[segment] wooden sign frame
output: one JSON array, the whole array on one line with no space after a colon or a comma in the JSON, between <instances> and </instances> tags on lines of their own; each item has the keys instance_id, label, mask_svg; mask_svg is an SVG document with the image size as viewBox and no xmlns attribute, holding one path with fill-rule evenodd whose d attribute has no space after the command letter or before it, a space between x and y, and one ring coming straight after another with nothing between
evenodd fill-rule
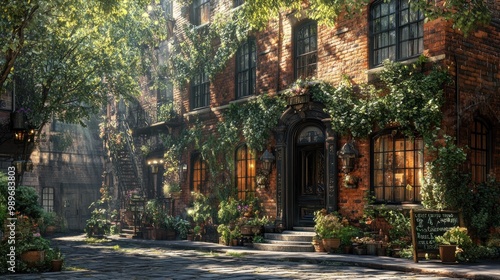
<instances>
[{"instance_id":1,"label":"wooden sign frame","mask_svg":"<svg viewBox=\"0 0 500 280\"><path fill-rule=\"evenodd\" d=\"M412 209L410 212L411 230L413 250L413 258L415 263L418 263L418 253L437 253L439 248L426 248L434 246L434 238L441 235L446 231L451 228L458 226L462 227L464 225L463 220L462 213L459 211L431 210L418 210Z\"/></svg>"}]
</instances>

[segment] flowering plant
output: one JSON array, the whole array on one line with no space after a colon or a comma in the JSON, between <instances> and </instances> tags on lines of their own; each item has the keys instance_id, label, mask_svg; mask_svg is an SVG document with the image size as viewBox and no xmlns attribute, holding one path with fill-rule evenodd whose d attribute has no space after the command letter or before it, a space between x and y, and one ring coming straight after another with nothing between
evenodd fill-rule
<instances>
[{"instance_id":1,"label":"flowering plant","mask_svg":"<svg viewBox=\"0 0 500 280\"><path fill-rule=\"evenodd\" d=\"M309 93L309 89L314 86L318 84L319 82L310 78L304 80L299 78L283 93L287 96L291 96L304 95Z\"/></svg>"},{"instance_id":2,"label":"flowering plant","mask_svg":"<svg viewBox=\"0 0 500 280\"><path fill-rule=\"evenodd\" d=\"M361 244L365 244L372 243L376 242L374 238L370 237L355 237L350 240L354 243Z\"/></svg>"},{"instance_id":3,"label":"flowering plant","mask_svg":"<svg viewBox=\"0 0 500 280\"><path fill-rule=\"evenodd\" d=\"M323 209L315 212L314 217L315 226L314 227L316 232L322 239L329 238L333 238L338 236L341 230L344 226L341 218L334 213L327 213L327 209Z\"/></svg>"},{"instance_id":4,"label":"flowering plant","mask_svg":"<svg viewBox=\"0 0 500 280\"><path fill-rule=\"evenodd\" d=\"M32 250L39 251L44 251L49 249L50 248L49 244L50 244L49 240L47 240L42 237L41 237L39 233L35 233L31 238L27 238L23 240L17 248L21 253L28 251L34 251Z\"/></svg>"}]
</instances>

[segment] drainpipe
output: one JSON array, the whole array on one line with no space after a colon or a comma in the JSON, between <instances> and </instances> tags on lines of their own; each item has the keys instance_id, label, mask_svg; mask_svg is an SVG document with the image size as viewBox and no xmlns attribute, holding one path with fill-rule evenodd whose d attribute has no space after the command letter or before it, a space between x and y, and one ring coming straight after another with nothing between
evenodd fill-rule
<instances>
[{"instance_id":1,"label":"drainpipe","mask_svg":"<svg viewBox=\"0 0 500 280\"><path fill-rule=\"evenodd\" d=\"M459 87L459 74L458 55L456 54L454 55L455 65L455 86L456 106L455 110L456 112L456 143L457 147L459 145L460 129L460 112L459 108L460 104L460 99L459 92L460 94ZM456 51L461 51L461 49L460 49Z\"/></svg>"},{"instance_id":2,"label":"drainpipe","mask_svg":"<svg viewBox=\"0 0 500 280\"><path fill-rule=\"evenodd\" d=\"M280 84L280 77L281 73L280 69L280 65L282 53L281 54L282 42L282 17L281 13L279 13L279 17L278 36L278 44L277 57L278 55L277 62L277 78L276 85L277 93L279 93L281 87Z\"/></svg>"}]
</instances>

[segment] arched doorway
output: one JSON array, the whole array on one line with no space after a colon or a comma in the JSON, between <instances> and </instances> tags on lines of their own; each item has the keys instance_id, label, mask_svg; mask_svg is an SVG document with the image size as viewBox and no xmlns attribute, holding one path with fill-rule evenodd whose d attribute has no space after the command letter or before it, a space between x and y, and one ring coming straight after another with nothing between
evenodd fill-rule
<instances>
[{"instance_id":1,"label":"arched doorway","mask_svg":"<svg viewBox=\"0 0 500 280\"><path fill-rule=\"evenodd\" d=\"M325 112L322 104L315 102L309 102L300 110L290 107L284 113L276 130L276 199L277 205L276 222L284 228L289 229L314 225L313 220L314 211L324 208L330 211L338 210L337 136L330 128L331 121Z\"/></svg>"}]
</instances>

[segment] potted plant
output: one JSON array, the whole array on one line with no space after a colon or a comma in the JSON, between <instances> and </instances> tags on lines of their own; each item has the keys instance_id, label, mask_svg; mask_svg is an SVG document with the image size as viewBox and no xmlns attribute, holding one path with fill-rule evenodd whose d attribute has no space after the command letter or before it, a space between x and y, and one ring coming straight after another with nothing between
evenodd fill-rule
<instances>
[{"instance_id":1,"label":"potted plant","mask_svg":"<svg viewBox=\"0 0 500 280\"><path fill-rule=\"evenodd\" d=\"M45 258L45 252L50 249L49 241L40 236L41 235L37 233L32 236L23 240L18 244L16 249L21 253L20 257L22 261L26 263L30 267L34 267L38 263L43 262Z\"/></svg>"},{"instance_id":2,"label":"potted plant","mask_svg":"<svg viewBox=\"0 0 500 280\"><path fill-rule=\"evenodd\" d=\"M50 259L51 269L52 272L57 272L62 270L63 260L64 262L64 257L62 253L58 247L53 248L55 249L50 249L48 252L47 258Z\"/></svg>"},{"instance_id":3,"label":"potted plant","mask_svg":"<svg viewBox=\"0 0 500 280\"><path fill-rule=\"evenodd\" d=\"M39 223L40 231L45 234L50 236L50 235L54 234L57 229L57 215L55 212L51 212L43 211L42 214L41 218L39 219Z\"/></svg>"},{"instance_id":4,"label":"potted plant","mask_svg":"<svg viewBox=\"0 0 500 280\"><path fill-rule=\"evenodd\" d=\"M340 245L344 249L344 253L348 254L352 252L352 239L360 234L360 230L354 226L348 225L346 226L345 226L339 231Z\"/></svg>"},{"instance_id":5,"label":"potted plant","mask_svg":"<svg viewBox=\"0 0 500 280\"><path fill-rule=\"evenodd\" d=\"M231 236L231 232L228 226L224 224L220 224L217 228L217 232L219 233L219 244L228 246L230 241Z\"/></svg>"},{"instance_id":6,"label":"potted plant","mask_svg":"<svg viewBox=\"0 0 500 280\"><path fill-rule=\"evenodd\" d=\"M183 219L179 217L176 217L175 220L175 229L180 239L186 239L191 226L189 222L189 221Z\"/></svg>"},{"instance_id":7,"label":"potted plant","mask_svg":"<svg viewBox=\"0 0 500 280\"><path fill-rule=\"evenodd\" d=\"M445 232L442 236L435 237L435 241L438 246L439 244L439 252L442 263L456 263L457 259L457 254L463 254L464 252L472 247L473 243L467 232L467 228L463 227L453 227Z\"/></svg>"},{"instance_id":8,"label":"potted plant","mask_svg":"<svg viewBox=\"0 0 500 280\"><path fill-rule=\"evenodd\" d=\"M230 232L231 246L238 246L240 240L242 235L241 236L241 232L238 226L237 226L232 230Z\"/></svg>"},{"instance_id":9,"label":"potted plant","mask_svg":"<svg viewBox=\"0 0 500 280\"><path fill-rule=\"evenodd\" d=\"M181 191L181 186L179 182L166 181L163 186L163 192L165 196L166 197L170 197L176 199L180 198Z\"/></svg>"},{"instance_id":10,"label":"potted plant","mask_svg":"<svg viewBox=\"0 0 500 280\"><path fill-rule=\"evenodd\" d=\"M327 213L326 209L315 211L314 216L314 220L315 224L314 228L317 235L322 239L323 245L326 251L329 252L333 249L339 249L341 241L339 235L341 230L344 226L340 217L333 213Z\"/></svg>"},{"instance_id":11,"label":"potted plant","mask_svg":"<svg viewBox=\"0 0 500 280\"><path fill-rule=\"evenodd\" d=\"M161 221L160 225L160 229L164 231L164 235L162 239L170 240L174 240L176 237L176 219L172 216L168 215L164 215Z\"/></svg>"},{"instance_id":12,"label":"potted plant","mask_svg":"<svg viewBox=\"0 0 500 280\"><path fill-rule=\"evenodd\" d=\"M239 202L235 199L230 198L228 201L221 201L219 205L218 216L219 222L225 224L229 224L231 228L234 228L234 224L236 220L240 217L240 213L238 209Z\"/></svg>"},{"instance_id":13,"label":"potted plant","mask_svg":"<svg viewBox=\"0 0 500 280\"><path fill-rule=\"evenodd\" d=\"M325 249L322 242L321 238L317 233L312 239L312 245L314 246L315 250L315 252L325 252Z\"/></svg>"}]
</instances>

